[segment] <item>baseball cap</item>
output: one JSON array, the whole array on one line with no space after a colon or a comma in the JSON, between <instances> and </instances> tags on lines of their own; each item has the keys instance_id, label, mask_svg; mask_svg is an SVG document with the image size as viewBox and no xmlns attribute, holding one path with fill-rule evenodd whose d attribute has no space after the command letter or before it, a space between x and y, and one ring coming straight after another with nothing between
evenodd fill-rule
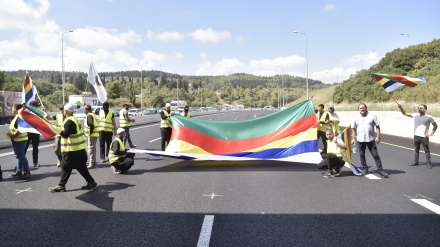
<instances>
[{"instance_id":1,"label":"baseball cap","mask_svg":"<svg viewBox=\"0 0 440 247\"><path fill-rule=\"evenodd\" d=\"M121 133L126 131L122 128L118 128L116 132L118 134L120 134Z\"/></svg>"},{"instance_id":2,"label":"baseball cap","mask_svg":"<svg viewBox=\"0 0 440 247\"><path fill-rule=\"evenodd\" d=\"M75 104L66 103L68 104L64 105L64 110L66 110L72 112L72 113L75 112L76 108L77 110L77 105Z\"/></svg>"},{"instance_id":3,"label":"baseball cap","mask_svg":"<svg viewBox=\"0 0 440 247\"><path fill-rule=\"evenodd\" d=\"M166 103L165 107L170 107L171 106L170 103Z\"/></svg>"}]
</instances>

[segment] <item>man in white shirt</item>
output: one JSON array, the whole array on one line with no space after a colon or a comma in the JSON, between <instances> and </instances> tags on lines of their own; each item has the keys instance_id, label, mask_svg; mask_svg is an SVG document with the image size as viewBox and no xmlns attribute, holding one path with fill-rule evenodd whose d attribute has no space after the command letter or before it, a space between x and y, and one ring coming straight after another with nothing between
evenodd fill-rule
<instances>
[{"instance_id":1,"label":"man in white shirt","mask_svg":"<svg viewBox=\"0 0 440 247\"><path fill-rule=\"evenodd\" d=\"M366 163L365 152L367 146L369 150L374 159L377 169L378 173L383 177L388 177L387 173L383 171L382 164L380 157L378 153L376 144L380 143L380 123L377 116L367 111L367 105L361 102L358 106L359 112L351 126L352 128L352 139L351 143L353 144L357 143L357 147L359 151L360 159L361 163L363 167L362 175L364 176L368 174L368 167ZM376 136L374 134L376 128Z\"/></svg>"},{"instance_id":2,"label":"man in white shirt","mask_svg":"<svg viewBox=\"0 0 440 247\"><path fill-rule=\"evenodd\" d=\"M423 145L426 157L427 163L428 168L432 168L431 158L430 154L429 145L429 136L432 136L435 132L437 128L437 125L435 121L431 116L426 114L427 108L426 104L421 104L418 108L419 114L412 114L406 113L402 106L398 104L399 109L401 110L402 114L411 118L414 118L414 145L415 151L414 162L409 165L411 166L415 166L419 165L419 156L420 144ZM430 124L434 125L430 134L429 131Z\"/></svg>"}]
</instances>

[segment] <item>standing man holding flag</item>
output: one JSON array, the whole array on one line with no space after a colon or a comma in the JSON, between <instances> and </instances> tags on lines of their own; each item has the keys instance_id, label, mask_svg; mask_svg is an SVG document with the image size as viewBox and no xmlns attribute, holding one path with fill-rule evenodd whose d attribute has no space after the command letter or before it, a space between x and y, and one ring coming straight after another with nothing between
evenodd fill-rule
<instances>
[{"instance_id":1,"label":"standing man holding flag","mask_svg":"<svg viewBox=\"0 0 440 247\"><path fill-rule=\"evenodd\" d=\"M415 114L414 115L407 113L399 103L398 106L402 114L406 116L414 119L414 150L415 148L414 162L409 165L412 166L419 166L419 155L420 145L422 144L424 148L428 168L431 169L432 167L430 151L429 146L429 137L435 133L438 126L432 116L426 114L427 108L426 104L422 104L418 106L419 115ZM430 134L429 131L430 124L434 125Z\"/></svg>"}]
</instances>

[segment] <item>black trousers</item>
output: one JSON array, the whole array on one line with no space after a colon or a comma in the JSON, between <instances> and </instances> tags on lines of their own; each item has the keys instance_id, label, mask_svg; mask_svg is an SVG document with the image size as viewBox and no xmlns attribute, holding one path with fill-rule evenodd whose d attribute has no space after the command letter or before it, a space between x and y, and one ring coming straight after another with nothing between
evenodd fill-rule
<instances>
[{"instance_id":1,"label":"black trousers","mask_svg":"<svg viewBox=\"0 0 440 247\"><path fill-rule=\"evenodd\" d=\"M431 158L429 146L429 138L424 137L414 136L414 145L415 151L414 162L418 162L419 160L419 154L420 146L421 144L424 148L427 163L431 163Z\"/></svg>"},{"instance_id":2,"label":"black trousers","mask_svg":"<svg viewBox=\"0 0 440 247\"><path fill-rule=\"evenodd\" d=\"M32 149L33 164L38 163L38 157L39 151L38 149L40 141L40 135L35 133L32 133L28 132L27 135L28 135L28 139L25 148L25 153L27 153L28 148L30 144L31 142L32 144L32 146L33 150Z\"/></svg>"},{"instance_id":3,"label":"black trousers","mask_svg":"<svg viewBox=\"0 0 440 247\"><path fill-rule=\"evenodd\" d=\"M62 157L61 170L61 177L59 183L60 186L65 186L70 176L73 169L76 169L82 176L87 182L94 182L93 178L90 174L86 164L87 162L87 154L85 149L82 150L62 153L63 159Z\"/></svg>"},{"instance_id":4,"label":"black trousers","mask_svg":"<svg viewBox=\"0 0 440 247\"><path fill-rule=\"evenodd\" d=\"M112 141L113 133L114 132L99 131L99 135L100 153L100 159L103 160L106 158L104 157L108 157L110 146Z\"/></svg>"},{"instance_id":5,"label":"black trousers","mask_svg":"<svg viewBox=\"0 0 440 247\"><path fill-rule=\"evenodd\" d=\"M165 151L166 147L169 143L171 138L172 132L172 128L161 128L161 150L164 151Z\"/></svg>"},{"instance_id":6,"label":"black trousers","mask_svg":"<svg viewBox=\"0 0 440 247\"><path fill-rule=\"evenodd\" d=\"M110 164L113 166L118 170L122 171L120 172L125 172L129 170L134 164L134 159L133 159L135 155L134 153L127 153L125 157L121 158L117 161Z\"/></svg>"},{"instance_id":7,"label":"black trousers","mask_svg":"<svg viewBox=\"0 0 440 247\"><path fill-rule=\"evenodd\" d=\"M327 141L326 132L320 131L318 129L317 135L317 139L321 138L322 139L323 147L322 154L326 154L327 152Z\"/></svg>"}]
</instances>

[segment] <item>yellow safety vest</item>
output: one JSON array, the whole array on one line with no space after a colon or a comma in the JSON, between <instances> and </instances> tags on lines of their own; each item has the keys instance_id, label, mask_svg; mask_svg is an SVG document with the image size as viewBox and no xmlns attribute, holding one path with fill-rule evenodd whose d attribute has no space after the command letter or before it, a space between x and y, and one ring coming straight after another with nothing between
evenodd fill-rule
<instances>
[{"instance_id":1,"label":"yellow safety vest","mask_svg":"<svg viewBox=\"0 0 440 247\"><path fill-rule=\"evenodd\" d=\"M90 127L88 125L87 121L87 117L84 120L84 125L85 129L84 131L86 136L95 137L99 137L98 124L96 117L93 113L88 113L87 116L88 116L91 115L93 120L94 129L91 135L90 132Z\"/></svg>"},{"instance_id":2,"label":"yellow safety vest","mask_svg":"<svg viewBox=\"0 0 440 247\"><path fill-rule=\"evenodd\" d=\"M64 118L63 114L59 113L61 114L57 114L55 118L55 125L61 128L63 128L63 122L64 122L63 118ZM58 138L61 136L58 134L55 136Z\"/></svg>"},{"instance_id":3,"label":"yellow safety vest","mask_svg":"<svg viewBox=\"0 0 440 247\"><path fill-rule=\"evenodd\" d=\"M28 136L26 132L21 132L11 141L16 142L26 141L28 140ZM18 116L17 114L11 122L7 133L11 134L11 135L15 133L17 129L14 126L17 121ZM10 136L8 134L7 136L7 140L11 140Z\"/></svg>"},{"instance_id":4,"label":"yellow safety vest","mask_svg":"<svg viewBox=\"0 0 440 247\"><path fill-rule=\"evenodd\" d=\"M112 116L112 112L110 110L108 113L106 118L104 110L100 110L99 115L99 131L112 132L113 132Z\"/></svg>"},{"instance_id":5,"label":"yellow safety vest","mask_svg":"<svg viewBox=\"0 0 440 247\"><path fill-rule=\"evenodd\" d=\"M185 112L180 113L181 117L182 116L190 118L190 113L188 112L186 116L185 116Z\"/></svg>"},{"instance_id":6,"label":"yellow safety vest","mask_svg":"<svg viewBox=\"0 0 440 247\"><path fill-rule=\"evenodd\" d=\"M125 109L121 109L119 113L119 117L120 127L122 128L131 126L131 121L127 121L125 118L125 117L124 113L128 111Z\"/></svg>"},{"instance_id":7,"label":"yellow safety vest","mask_svg":"<svg viewBox=\"0 0 440 247\"><path fill-rule=\"evenodd\" d=\"M78 151L86 148L85 136L81 127L81 125L76 117L72 116L71 116L67 118L66 118L63 124L63 125L67 122L65 121L71 120L75 123L77 132L76 134L72 134L68 137L66 138L62 137L61 140L61 152L67 152Z\"/></svg>"},{"instance_id":8,"label":"yellow safety vest","mask_svg":"<svg viewBox=\"0 0 440 247\"><path fill-rule=\"evenodd\" d=\"M335 135L336 136L340 134L339 122L340 122L338 117L337 114L333 114L335 115L334 117L331 113L327 113L329 114L329 120L334 122L329 124L332 128Z\"/></svg>"},{"instance_id":9,"label":"yellow safety vest","mask_svg":"<svg viewBox=\"0 0 440 247\"><path fill-rule=\"evenodd\" d=\"M330 140L327 140L327 153L331 153L334 154L339 157L342 157L345 162L346 158L346 150L343 148L337 145L337 144ZM338 137L333 137L336 138Z\"/></svg>"},{"instance_id":10,"label":"yellow safety vest","mask_svg":"<svg viewBox=\"0 0 440 247\"><path fill-rule=\"evenodd\" d=\"M325 122L327 114L328 114L328 112L324 112L321 116L321 118L319 118L319 113L320 112L316 113L316 115L318 119L319 123L318 126L318 130L324 132L327 130L328 126L328 124L324 124L320 122Z\"/></svg>"},{"instance_id":11,"label":"yellow safety vest","mask_svg":"<svg viewBox=\"0 0 440 247\"><path fill-rule=\"evenodd\" d=\"M169 117L164 120L165 119L161 119L161 123L160 128L172 128L172 123L170 119L171 116L173 112L171 110L169 114L168 112L164 110L164 112L163 110L164 116Z\"/></svg>"},{"instance_id":12,"label":"yellow safety vest","mask_svg":"<svg viewBox=\"0 0 440 247\"><path fill-rule=\"evenodd\" d=\"M125 147L122 140L118 137L116 137L112 142L110 146L109 157L109 162L112 163L116 162L120 158L125 157L125 155L117 155L113 152L112 147L115 141L118 141L119 143L119 151L125 151Z\"/></svg>"}]
</instances>

